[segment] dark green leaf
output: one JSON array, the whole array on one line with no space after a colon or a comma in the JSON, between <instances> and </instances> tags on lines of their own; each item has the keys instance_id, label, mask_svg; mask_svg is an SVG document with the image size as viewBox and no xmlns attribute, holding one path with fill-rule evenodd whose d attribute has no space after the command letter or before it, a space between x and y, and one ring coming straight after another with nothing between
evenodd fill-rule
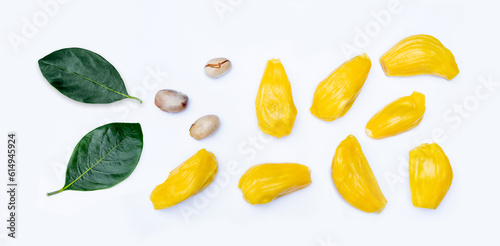
<instances>
[{"instance_id":1,"label":"dark green leaf","mask_svg":"<svg viewBox=\"0 0 500 246\"><path fill-rule=\"evenodd\" d=\"M42 73L49 83L63 94L74 100L85 103L100 104L111 103L128 97L143 102L139 99L128 95L126 88L122 79L115 67L101 56L89 50L78 48L68 48L55 51L48 55L38 61L39 66Z\"/></svg>"},{"instance_id":2,"label":"dark green leaf","mask_svg":"<svg viewBox=\"0 0 500 246\"><path fill-rule=\"evenodd\" d=\"M56 194L65 190L89 191L109 188L119 183L124 180L133 172L139 161L143 146L143 136L141 127L139 123L112 123L97 128L85 135L76 146L69 161L66 173L66 179L64 187L62 189L47 194L48 196Z\"/></svg>"}]
</instances>

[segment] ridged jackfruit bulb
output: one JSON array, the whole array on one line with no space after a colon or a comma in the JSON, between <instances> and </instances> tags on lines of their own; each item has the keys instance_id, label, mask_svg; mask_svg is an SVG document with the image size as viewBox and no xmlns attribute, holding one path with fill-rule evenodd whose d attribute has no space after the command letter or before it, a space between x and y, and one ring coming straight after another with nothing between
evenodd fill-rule
<instances>
[{"instance_id":1,"label":"ridged jackfruit bulb","mask_svg":"<svg viewBox=\"0 0 500 246\"><path fill-rule=\"evenodd\" d=\"M342 197L352 206L362 211L369 213L381 213L385 207L387 201L382 192L374 175L357 139L353 135L349 135L346 139L341 142L337 148L332 163L332 176L335 186Z\"/></svg>"},{"instance_id":2,"label":"ridged jackfruit bulb","mask_svg":"<svg viewBox=\"0 0 500 246\"><path fill-rule=\"evenodd\" d=\"M284 68L279 59L272 59L267 62L267 65L263 75L255 102L257 118L259 127L266 134L279 138L289 135L292 131L297 113L297 111L293 101L291 86Z\"/></svg>"},{"instance_id":3,"label":"ridged jackfruit bulb","mask_svg":"<svg viewBox=\"0 0 500 246\"><path fill-rule=\"evenodd\" d=\"M412 201L414 206L422 208L435 209L437 208L447 193L451 185L453 178L453 172L448 158L440 146L435 143L429 144L425 143L410 151L409 156L409 178Z\"/></svg>"},{"instance_id":4,"label":"ridged jackfruit bulb","mask_svg":"<svg viewBox=\"0 0 500 246\"><path fill-rule=\"evenodd\" d=\"M240 179L238 188L240 188L246 201L252 205L268 203L275 199L306 187L311 184L310 171L308 167L300 164L292 163L271 163L269 164L262 164L256 165L247 170Z\"/></svg>"},{"instance_id":5,"label":"ridged jackfruit bulb","mask_svg":"<svg viewBox=\"0 0 500 246\"><path fill-rule=\"evenodd\" d=\"M332 121L343 116L349 111L361 90L369 73L371 66L371 62L369 58L366 54L363 54L345 62L334 71L325 79L319 83L315 91L312 105L310 109L311 113L318 118L325 121Z\"/></svg>"},{"instance_id":6,"label":"ridged jackfruit bulb","mask_svg":"<svg viewBox=\"0 0 500 246\"><path fill-rule=\"evenodd\" d=\"M387 105L372 117L366 126L366 134L370 137L376 139L380 139L393 136L410 130L419 125L423 118L426 109L425 106L425 97L422 93L414 92L409 96L402 97Z\"/></svg>"},{"instance_id":7,"label":"ridged jackfruit bulb","mask_svg":"<svg viewBox=\"0 0 500 246\"><path fill-rule=\"evenodd\" d=\"M157 186L150 195L150 197L155 209L162 209L173 206L181 202L203 190L205 188L213 181L218 170L218 165L214 154L204 149L201 149L195 154L172 171L170 173L165 182Z\"/></svg>"},{"instance_id":8,"label":"ridged jackfruit bulb","mask_svg":"<svg viewBox=\"0 0 500 246\"><path fill-rule=\"evenodd\" d=\"M385 53L380 59L381 66L387 76L406 76L423 75L425 74L438 76L450 80L457 76L459 71L455 58L451 51L444 46L439 40L432 36L420 34L408 37L400 41Z\"/></svg>"}]
</instances>

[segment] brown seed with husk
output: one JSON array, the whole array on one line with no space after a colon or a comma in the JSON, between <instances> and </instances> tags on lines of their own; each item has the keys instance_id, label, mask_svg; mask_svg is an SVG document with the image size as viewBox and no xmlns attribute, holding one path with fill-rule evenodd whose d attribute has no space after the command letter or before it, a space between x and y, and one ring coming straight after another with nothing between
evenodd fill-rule
<instances>
[{"instance_id":1,"label":"brown seed with husk","mask_svg":"<svg viewBox=\"0 0 500 246\"><path fill-rule=\"evenodd\" d=\"M214 115L207 115L200 118L194 122L190 128L190 135L197 140L200 140L211 135L212 134L217 130L220 124L220 120L218 116Z\"/></svg>"},{"instance_id":2,"label":"brown seed with husk","mask_svg":"<svg viewBox=\"0 0 500 246\"><path fill-rule=\"evenodd\" d=\"M167 89L163 89L165 90L161 90L156 94L155 101L155 105L163 111L171 113L174 113L182 111L187 107L188 101L188 96L181 92L180 92L173 90Z\"/></svg>"},{"instance_id":3,"label":"brown seed with husk","mask_svg":"<svg viewBox=\"0 0 500 246\"><path fill-rule=\"evenodd\" d=\"M207 63L204 68L205 73L208 77L213 78L218 78L226 74L231 69L232 65L230 61L228 59L224 58L214 58L207 62Z\"/></svg>"}]
</instances>

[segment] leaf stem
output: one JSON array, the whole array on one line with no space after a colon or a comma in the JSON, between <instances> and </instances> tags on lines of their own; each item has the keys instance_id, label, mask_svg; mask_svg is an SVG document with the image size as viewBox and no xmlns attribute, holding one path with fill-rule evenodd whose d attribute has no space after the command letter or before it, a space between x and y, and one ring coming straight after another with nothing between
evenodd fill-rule
<instances>
[{"instance_id":1,"label":"leaf stem","mask_svg":"<svg viewBox=\"0 0 500 246\"><path fill-rule=\"evenodd\" d=\"M142 104L142 100L136 97L131 96L127 95L126 96L127 98L134 99L138 101Z\"/></svg>"},{"instance_id":2,"label":"leaf stem","mask_svg":"<svg viewBox=\"0 0 500 246\"><path fill-rule=\"evenodd\" d=\"M63 189L61 189L59 190L47 193L46 195L49 196L51 196L59 193L65 190Z\"/></svg>"}]
</instances>

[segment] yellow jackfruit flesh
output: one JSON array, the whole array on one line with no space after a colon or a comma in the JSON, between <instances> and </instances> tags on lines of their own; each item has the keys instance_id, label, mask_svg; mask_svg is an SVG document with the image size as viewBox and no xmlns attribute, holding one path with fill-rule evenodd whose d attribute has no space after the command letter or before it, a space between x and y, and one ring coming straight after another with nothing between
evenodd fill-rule
<instances>
[{"instance_id":1,"label":"yellow jackfruit flesh","mask_svg":"<svg viewBox=\"0 0 500 246\"><path fill-rule=\"evenodd\" d=\"M440 146L434 143L430 144L425 143L411 150L409 154L409 177L412 202L415 207L431 209L436 209L439 205L447 193L451 185L453 177L453 172L448 158Z\"/></svg>"},{"instance_id":2,"label":"yellow jackfruit flesh","mask_svg":"<svg viewBox=\"0 0 500 246\"><path fill-rule=\"evenodd\" d=\"M279 138L290 134L292 130L297 113L292 96L291 86L284 68L279 59L272 59L267 62L265 71L263 75L255 102L257 118L259 127L266 134Z\"/></svg>"},{"instance_id":3,"label":"yellow jackfruit flesh","mask_svg":"<svg viewBox=\"0 0 500 246\"><path fill-rule=\"evenodd\" d=\"M382 212L386 205L387 201L383 194L373 173L357 139L353 135L349 135L346 139L341 142L337 148L332 163L332 176L335 186L342 197L352 206L362 211L369 213L378 213Z\"/></svg>"},{"instance_id":4,"label":"yellow jackfruit flesh","mask_svg":"<svg viewBox=\"0 0 500 246\"><path fill-rule=\"evenodd\" d=\"M432 36L428 35L415 35L406 38L397 43L380 58L381 65L384 71L387 76L410 76L427 74L442 77L448 80L453 79L459 72L455 58L453 55L439 40Z\"/></svg>"},{"instance_id":5,"label":"yellow jackfruit flesh","mask_svg":"<svg viewBox=\"0 0 500 246\"><path fill-rule=\"evenodd\" d=\"M218 170L218 165L214 154L204 149L201 149L195 154L172 171L170 173L165 182L157 186L150 195L150 197L155 209L162 209L173 206L181 202L203 190L205 188L213 181Z\"/></svg>"},{"instance_id":6,"label":"yellow jackfruit flesh","mask_svg":"<svg viewBox=\"0 0 500 246\"><path fill-rule=\"evenodd\" d=\"M256 165L247 170L240 179L238 187L240 188L246 201L252 205L268 203L277 198L288 194L306 187L311 184L310 171L308 167L300 164L292 163L273 163L269 164L262 164Z\"/></svg>"},{"instance_id":7,"label":"yellow jackfruit flesh","mask_svg":"<svg viewBox=\"0 0 500 246\"><path fill-rule=\"evenodd\" d=\"M363 55L355 57L344 63L333 72L325 79L319 83L315 91L312 105L310 109L311 113L318 118L325 121L332 121L345 115L353 104L361 90L367 77L371 67L371 62L369 58L365 53Z\"/></svg>"},{"instance_id":8,"label":"yellow jackfruit flesh","mask_svg":"<svg viewBox=\"0 0 500 246\"><path fill-rule=\"evenodd\" d=\"M421 121L425 112L425 97L422 93L414 92L409 96L402 97L387 105L372 117L366 126L366 134L370 137L376 139L380 139L396 135L407 131L416 127Z\"/></svg>"}]
</instances>

